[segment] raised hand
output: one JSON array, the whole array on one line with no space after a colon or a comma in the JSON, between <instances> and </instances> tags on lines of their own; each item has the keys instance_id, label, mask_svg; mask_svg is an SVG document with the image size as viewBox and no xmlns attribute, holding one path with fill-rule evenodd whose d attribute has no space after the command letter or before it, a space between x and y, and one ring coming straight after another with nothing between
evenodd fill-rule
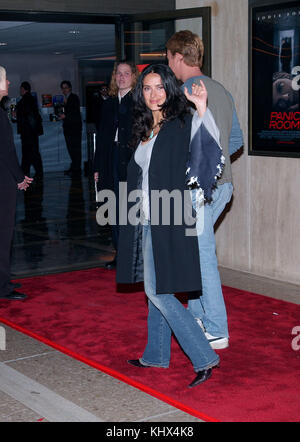
<instances>
[{"instance_id":1,"label":"raised hand","mask_svg":"<svg viewBox=\"0 0 300 442\"><path fill-rule=\"evenodd\" d=\"M202 80L200 80L200 85L198 85L194 83L192 86L192 92L191 94L189 93L187 88L185 86L184 91L185 95L188 100L195 104L198 113L200 117L203 117L207 107L207 91L205 86Z\"/></svg>"}]
</instances>

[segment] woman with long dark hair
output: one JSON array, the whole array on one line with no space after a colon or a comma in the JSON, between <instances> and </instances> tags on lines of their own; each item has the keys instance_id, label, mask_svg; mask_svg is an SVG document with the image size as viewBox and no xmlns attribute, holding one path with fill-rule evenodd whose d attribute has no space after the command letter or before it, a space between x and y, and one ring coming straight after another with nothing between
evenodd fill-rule
<instances>
[{"instance_id":1,"label":"woman with long dark hair","mask_svg":"<svg viewBox=\"0 0 300 442\"><path fill-rule=\"evenodd\" d=\"M160 107L160 112L153 113L151 109L148 107L144 97L144 87L141 79L138 83L134 95L134 114L133 135L132 144L135 148L140 140L145 141L147 140L150 132L157 123L154 119L158 116L160 119L159 126L167 122L179 118L183 123L185 118L185 117L189 112L187 101L183 93L179 93L178 85L170 75L170 71L165 69L164 65L154 65L152 69L154 74L155 73L160 76L162 85L161 90L164 90L165 94L165 100ZM145 77L147 70L142 74L142 78Z\"/></svg>"},{"instance_id":2,"label":"woman with long dark hair","mask_svg":"<svg viewBox=\"0 0 300 442\"><path fill-rule=\"evenodd\" d=\"M193 387L207 380L211 375L213 368L219 364L219 357L211 347L203 332L191 314L175 296L175 293L201 291L201 280L198 243L196 235L191 234L190 218L186 216L186 210L192 210L189 189L187 185L187 164L191 161L190 148L191 134L203 142L208 142L222 155L220 147L210 132L209 126L213 124L210 112L206 109L207 93L203 83L199 86L194 85L192 95L185 91L186 97L195 104L197 111L193 118L189 111L186 98L181 90L173 73L166 65L158 64L147 67L140 76L134 94L134 108L133 143L136 148L128 167L127 182L129 195L134 191L141 190L140 221L121 226L120 233L117 272L117 283L131 283L143 280L149 308L148 321L148 342L141 358L127 361L132 365L139 368L152 367L168 367L170 360L171 336L173 332L183 350L190 359L197 375L189 387ZM155 205L153 196L159 192L163 199ZM128 210L132 212L136 202L129 202ZM218 163L213 177L209 177L210 183L214 182ZM198 148L205 154L205 150L199 143ZM169 203L167 212L164 206L165 202ZM167 213L168 223L163 219ZM133 199L128 197L126 203ZM207 187L206 181L203 187Z\"/></svg>"}]
</instances>

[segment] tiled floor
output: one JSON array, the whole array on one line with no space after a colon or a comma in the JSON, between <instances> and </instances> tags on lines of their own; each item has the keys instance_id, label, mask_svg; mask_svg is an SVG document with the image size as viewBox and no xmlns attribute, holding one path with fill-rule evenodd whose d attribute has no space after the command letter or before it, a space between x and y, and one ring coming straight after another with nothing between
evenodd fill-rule
<instances>
[{"instance_id":1,"label":"tiled floor","mask_svg":"<svg viewBox=\"0 0 300 442\"><path fill-rule=\"evenodd\" d=\"M0 422L90 421L119 422L201 422L200 420L78 361L4 325L6 336L6 350L0 349ZM104 265L104 262L113 259L113 250L111 244L110 229L98 226L95 219L95 193L93 184L86 176L79 180L72 180L62 174L48 173L42 185L37 183L27 194L18 194L18 204L12 256L12 277L16 278ZM283 299L300 304L300 287L227 269L220 269L223 284Z\"/></svg>"}]
</instances>

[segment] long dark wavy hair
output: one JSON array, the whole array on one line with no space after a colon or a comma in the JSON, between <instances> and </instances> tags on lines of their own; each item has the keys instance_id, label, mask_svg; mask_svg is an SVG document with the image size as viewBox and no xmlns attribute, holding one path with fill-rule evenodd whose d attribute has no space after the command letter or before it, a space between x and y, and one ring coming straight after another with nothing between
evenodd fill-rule
<instances>
[{"instance_id":1,"label":"long dark wavy hair","mask_svg":"<svg viewBox=\"0 0 300 442\"><path fill-rule=\"evenodd\" d=\"M187 100L179 85L175 76L171 69L166 64L154 64L148 66L144 69L139 77L136 87L133 93L134 106L133 111L133 136L131 146L135 149L140 141L146 141L148 138L153 126L153 118L151 110L146 105L143 93L143 85L145 77L149 74L152 73L158 74L161 78L166 94L166 100L161 108L163 116L162 125L166 122L178 118L184 123L184 118L187 113L189 113L189 109Z\"/></svg>"}]
</instances>

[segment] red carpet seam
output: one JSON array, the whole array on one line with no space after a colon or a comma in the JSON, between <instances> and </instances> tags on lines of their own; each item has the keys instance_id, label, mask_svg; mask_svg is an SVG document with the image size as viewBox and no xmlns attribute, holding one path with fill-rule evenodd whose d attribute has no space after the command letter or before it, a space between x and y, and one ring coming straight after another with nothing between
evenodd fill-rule
<instances>
[{"instance_id":1,"label":"red carpet seam","mask_svg":"<svg viewBox=\"0 0 300 442\"><path fill-rule=\"evenodd\" d=\"M71 357L97 369L102 372L107 374L132 386L177 408L191 415L207 422L220 422L218 419L211 417L186 406L180 402L170 398L163 394L140 383L135 381L128 377L114 370L92 361L56 343L26 329L10 321L0 317L0 322L47 345Z\"/></svg>"}]
</instances>

